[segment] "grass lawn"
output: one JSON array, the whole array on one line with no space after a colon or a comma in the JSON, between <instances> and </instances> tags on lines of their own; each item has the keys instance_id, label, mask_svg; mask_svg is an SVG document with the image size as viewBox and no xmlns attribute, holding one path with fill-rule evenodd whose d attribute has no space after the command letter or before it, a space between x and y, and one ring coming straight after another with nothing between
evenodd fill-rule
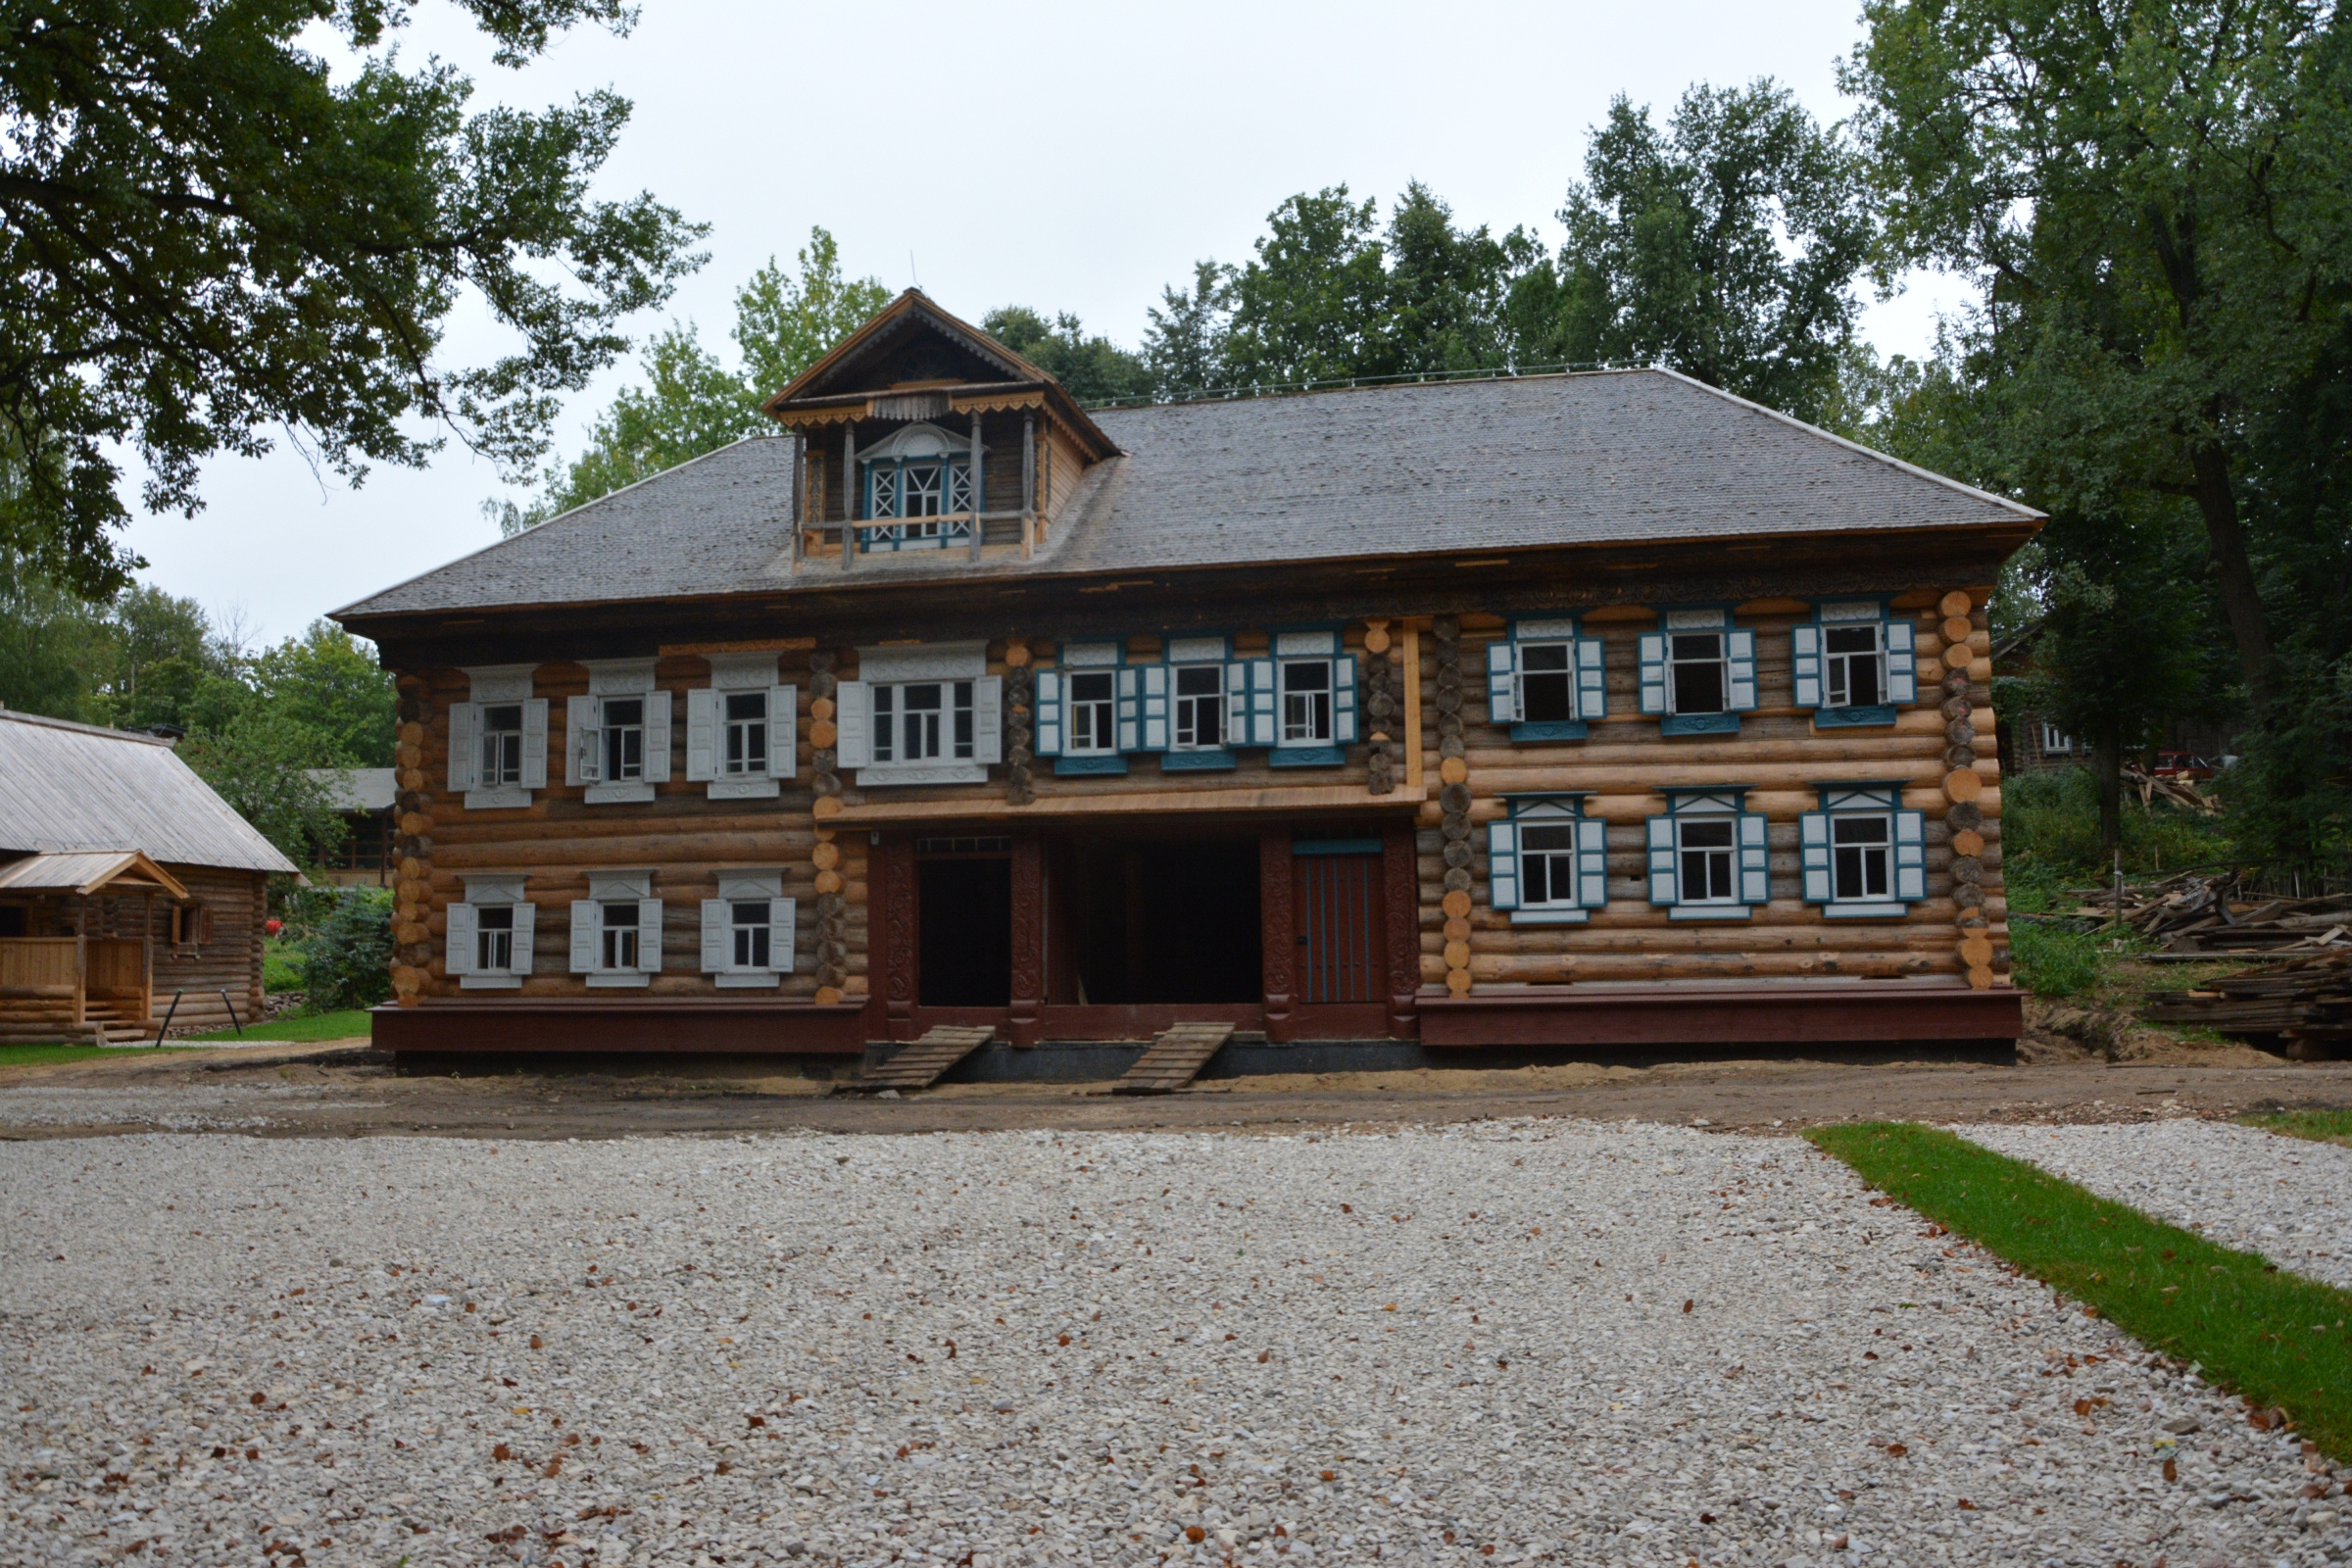
<instances>
[{"instance_id":1,"label":"grass lawn","mask_svg":"<svg viewBox=\"0 0 2352 1568\"><path fill-rule=\"evenodd\" d=\"M368 1037L371 1033L368 1013L362 1008L343 1011L286 1017L271 1022L247 1026L240 1035L232 1031L222 1031L189 1038L209 1043L265 1042L310 1042Z\"/></svg>"},{"instance_id":2,"label":"grass lawn","mask_svg":"<svg viewBox=\"0 0 2352 1568\"><path fill-rule=\"evenodd\" d=\"M2201 1365L2203 1377L2265 1406L2283 1407L2306 1437L2338 1461L2352 1461L2352 1294L2279 1269L2255 1254L2229 1250L1938 1129L1904 1123L1870 1123L1815 1128L1805 1135L1888 1195L2102 1315L2146 1345Z\"/></svg>"},{"instance_id":3,"label":"grass lawn","mask_svg":"<svg viewBox=\"0 0 2352 1568\"><path fill-rule=\"evenodd\" d=\"M2243 1118L2246 1124L2287 1136L2352 1147L2352 1109L2336 1108L2250 1116Z\"/></svg>"},{"instance_id":4,"label":"grass lawn","mask_svg":"<svg viewBox=\"0 0 2352 1568\"><path fill-rule=\"evenodd\" d=\"M122 1057L135 1053L135 1048L102 1048L91 1045L63 1043L0 1044L0 1067L74 1062L101 1056ZM183 1045L174 1045L163 1049L175 1050L190 1049Z\"/></svg>"},{"instance_id":5,"label":"grass lawn","mask_svg":"<svg viewBox=\"0 0 2352 1568\"><path fill-rule=\"evenodd\" d=\"M276 993L301 990L305 984L299 945L282 936L266 938L264 948L264 980L266 992Z\"/></svg>"}]
</instances>

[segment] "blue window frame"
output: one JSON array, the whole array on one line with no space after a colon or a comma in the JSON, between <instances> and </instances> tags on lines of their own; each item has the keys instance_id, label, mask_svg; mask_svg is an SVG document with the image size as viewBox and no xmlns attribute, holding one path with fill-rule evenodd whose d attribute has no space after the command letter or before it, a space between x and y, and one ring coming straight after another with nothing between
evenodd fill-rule
<instances>
[{"instance_id":1,"label":"blue window frame","mask_svg":"<svg viewBox=\"0 0 2352 1568\"><path fill-rule=\"evenodd\" d=\"M1739 733L1741 713L1758 708L1754 630L1734 626L1728 607L1692 607L1663 611L1658 631L1642 634L1640 640L1640 688L1642 712L1659 716L1663 735Z\"/></svg>"},{"instance_id":2,"label":"blue window frame","mask_svg":"<svg viewBox=\"0 0 2352 1568\"><path fill-rule=\"evenodd\" d=\"M968 544L983 502L981 469L970 438L959 438L934 424L920 423L903 428L861 452L863 527L857 529L867 554Z\"/></svg>"},{"instance_id":3,"label":"blue window frame","mask_svg":"<svg viewBox=\"0 0 2352 1568\"><path fill-rule=\"evenodd\" d=\"M1815 619L1791 629L1791 661L1795 706L1814 710L1814 723L1821 728L1892 725L1900 709L1917 702L1916 660L1913 622L1890 614L1880 601L1826 602L1816 607Z\"/></svg>"},{"instance_id":4,"label":"blue window frame","mask_svg":"<svg viewBox=\"0 0 2352 1568\"><path fill-rule=\"evenodd\" d=\"M1581 637L1574 617L1514 620L1509 636L1487 645L1490 722L1508 725L1514 741L1579 740L1586 738L1589 722L1606 715L1603 653L1600 639Z\"/></svg>"},{"instance_id":5,"label":"blue window frame","mask_svg":"<svg viewBox=\"0 0 2352 1568\"><path fill-rule=\"evenodd\" d=\"M1645 821L1649 896L1651 905L1668 908L1673 919L1746 919L1754 906L1770 902L1768 824L1764 814L1744 810L1745 785L1666 792L1668 810Z\"/></svg>"},{"instance_id":6,"label":"blue window frame","mask_svg":"<svg viewBox=\"0 0 2352 1568\"><path fill-rule=\"evenodd\" d=\"M1507 796L1508 818L1490 824L1488 831L1489 906L1510 912L1513 924L1581 924L1607 903L1606 823L1583 814L1583 796L1576 794Z\"/></svg>"},{"instance_id":7,"label":"blue window frame","mask_svg":"<svg viewBox=\"0 0 2352 1568\"><path fill-rule=\"evenodd\" d=\"M1820 810L1802 814L1798 824L1804 901L1821 906L1827 918L1902 918L1926 894L1924 812L1900 808L1900 782L1862 782L1818 785Z\"/></svg>"}]
</instances>

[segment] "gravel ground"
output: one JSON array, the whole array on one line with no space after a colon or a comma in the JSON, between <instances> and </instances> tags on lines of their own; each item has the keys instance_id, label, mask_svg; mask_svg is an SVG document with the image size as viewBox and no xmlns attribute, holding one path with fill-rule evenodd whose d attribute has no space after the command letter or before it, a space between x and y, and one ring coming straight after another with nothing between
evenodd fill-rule
<instances>
[{"instance_id":1,"label":"gravel ground","mask_svg":"<svg viewBox=\"0 0 2352 1568\"><path fill-rule=\"evenodd\" d=\"M1953 1130L1991 1149L2022 1158L2168 1222L2200 1231L2223 1245L2260 1253L2272 1261L2343 1288L2352 1289L2352 1150L2226 1123L2184 1119L2141 1126L1964 1126Z\"/></svg>"},{"instance_id":2,"label":"gravel ground","mask_svg":"<svg viewBox=\"0 0 2352 1568\"><path fill-rule=\"evenodd\" d=\"M2323 1564L2352 1551L2320 1464L2095 1321L1888 1205L1805 1144L1645 1125L1516 1121L1373 1135L1001 1134L543 1143L144 1136L0 1144L0 1363L10 1367L0 1560L318 1565L884 1563L1372 1562Z\"/></svg>"},{"instance_id":3,"label":"gravel ground","mask_svg":"<svg viewBox=\"0 0 2352 1568\"><path fill-rule=\"evenodd\" d=\"M11 1086L0 1092L0 1126L38 1127L156 1126L179 1132L259 1129L284 1124L290 1113L367 1107L367 1102L331 1098L317 1087L266 1084L177 1085L154 1088L115 1085L85 1087Z\"/></svg>"}]
</instances>

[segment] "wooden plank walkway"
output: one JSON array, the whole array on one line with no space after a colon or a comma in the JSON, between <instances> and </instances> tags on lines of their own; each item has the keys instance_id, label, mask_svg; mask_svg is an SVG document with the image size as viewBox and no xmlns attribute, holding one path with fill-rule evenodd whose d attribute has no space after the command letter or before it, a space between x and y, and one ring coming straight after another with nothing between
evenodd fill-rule
<instances>
[{"instance_id":1,"label":"wooden plank walkway","mask_svg":"<svg viewBox=\"0 0 2352 1568\"><path fill-rule=\"evenodd\" d=\"M926 1089L969 1054L996 1037L994 1027L938 1025L900 1050L885 1062L851 1081L846 1088L867 1092L891 1089L903 1091Z\"/></svg>"},{"instance_id":2,"label":"wooden plank walkway","mask_svg":"<svg viewBox=\"0 0 2352 1568\"><path fill-rule=\"evenodd\" d=\"M1143 1055L1111 1086L1114 1094L1142 1095L1173 1093L1189 1084L1233 1035L1236 1027L1228 1022L1179 1022L1158 1036Z\"/></svg>"}]
</instances>

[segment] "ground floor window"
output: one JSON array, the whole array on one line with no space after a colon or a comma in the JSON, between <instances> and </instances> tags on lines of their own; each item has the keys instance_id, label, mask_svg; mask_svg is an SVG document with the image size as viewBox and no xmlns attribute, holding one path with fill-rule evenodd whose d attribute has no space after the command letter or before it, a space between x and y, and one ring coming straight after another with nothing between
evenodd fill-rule
<instances>
[{"instance_id":1,"label":"ground floor window","mask_svg":"<svg viewBox=\"0 0 2352 1568\"><path fill-rule=\"evenodd\" d=\"M1820 809L1800 817L1799 833L1804 898L1832 917L1898 917L1926 894L1924 813L1900 808L1900 787L1886 783L1821 787Z\"/></svg>"},{"instance_id":2,"label":"ground floor window","mask_svg":"<svg viewBox=\"0 0 2352 1568\"><path fill-rule=\"evenodd\" d=\"M1743 790L1668 791L1668 814L1647 819L1650 900L1655 905L1666 906L1677 919L1744 919L1752 906L1769 902L1768 831L1763 815L1743 810Z\"/></svg>"},{"instance_id":3,"label":"ground floor window","mask_svg":"<svg viewBox=\"0 0 2352 1568\"><path fill-rule=\"evenodd\" d=\"M571 904L570 965L591 987L645 986L662 967L662 902L652 896L653 873L646 871L589 872L590 898Z\"/></svg>"},{"instance_id":4,"label":"ground floor window","mask_svg":"<svg viewBox=\"0 0 2352 1568\"><path fill-rule=\"evenodd\" d=\"M702 967L719 988L775 985L795 967L795 902L782 896L783 873L779 870L731 870L717 873L717 897L704 901L701 907Z\"/></svg>"},{"instance_id":5,"label":"ground floor window","mask_svg":"<svg viewBox=\"0 0 2352 1568\"><path fill-rule=\"evenodd\" d=\"M449 974L459 979L462 989L516 989L532 971L536 906L524 897L525 877L507 873L466 874L466 900L448 906L444 965Z\"/></svg>"}]
</instances>

